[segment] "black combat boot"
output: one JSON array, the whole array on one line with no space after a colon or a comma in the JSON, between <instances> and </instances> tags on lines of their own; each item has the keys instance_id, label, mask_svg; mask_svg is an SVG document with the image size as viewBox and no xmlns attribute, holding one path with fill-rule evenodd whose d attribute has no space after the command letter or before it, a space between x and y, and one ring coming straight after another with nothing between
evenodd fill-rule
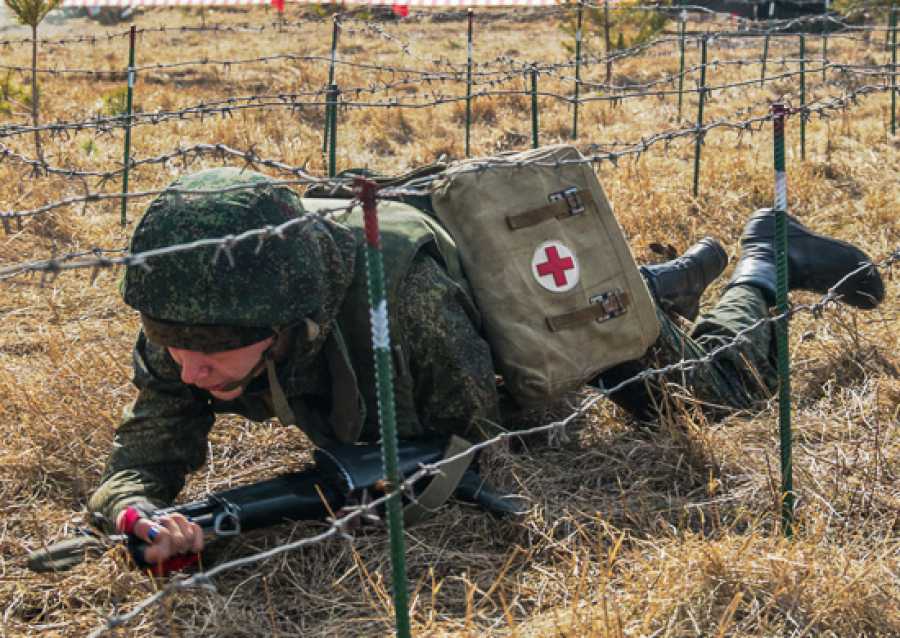
<instances>
[{"instance_id":1,"label":"black combat boot","mask_svg":"<svg viewBox=\"0 0 900 638\"><path fill-rule=\"evenodd\" d=\"M814 233L794 218L787 216L788 290L807 290L823 295L850 273L858 270L835 290L843 302L861 309L873 309L884 299L884 287L881 277L873 263L865 253L849 243ZM762 290L768 303L775 304L776 276L774 241L775 212L770 209L760 209L753 214L745 229L741 240L742 254L728 287L742 284L755 286ZM868 268L858 269L867 264Z\"/></svg>"},{"instance_id":2,"label":"black combat boot","mask_svg":"<svg viewBox=\"0 0 900 638\"><path fill-rule=\"evenodd\" d=\"M676 259L660 265L644 265L640 269L663 310L674 312L692 322L696 319L699 313L700 298L707 287L724 269L728 262L728 255L718 240L711 237L705 237Z\"/></svg>"}]
</instances>

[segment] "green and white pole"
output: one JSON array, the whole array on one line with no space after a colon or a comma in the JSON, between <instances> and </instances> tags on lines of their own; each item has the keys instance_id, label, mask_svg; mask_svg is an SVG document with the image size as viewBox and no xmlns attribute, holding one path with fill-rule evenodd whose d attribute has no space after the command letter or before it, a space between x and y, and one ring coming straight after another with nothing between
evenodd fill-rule
<instances>
[{"instance_id":1,"label":"green and white pole","mask_svg":"<svg viewBox=\"0 0 900 638\"><path fill-rule=\"evenodd\" d=\"M133 105L133 91L135 72L135 56L136 28L133 24L130 29L129 46L129 55L126 102L126 110L124 152L124 168L122 186L121 219L121 226L125 227L127 219L127 199L130 162L131 132Z\"/></svg>"},{"instance_id":2,"label":"green and white pole","mask_svg":"<svg viewBox=\"0 0 900 638\"><path fill-rule=\"evenodd\" d=\"M409 597L401 497L399 490L401 481L390 350L390 338L377 210L377 183L358 177L355 183L358 188L364 215L366 270L374 355L382 445L382 460L386 483L385 492L391 496L386 503L388 528L390 538L396 633L399 638L410 638Z\"/></svg>"},{"instance_id":3,"label":"green and white pole","mask_svg":"<svg viewBox=\"0 0 900 638\"><path fill-rule=\"evenodd\" d=\"M779 380L779 417L782 501L781 506L782 531L787 538L793 535L794 492L792 482L792 447L790 375L789 365L790 361L788 321L785 316L776 322L777 369ZM775 236L776 285L776 303L778 315L784 315L788 310L787 294L788 288L787 244L787 190L785 160L785 117L789 112L783 103L776 103L771 106L774 128Z\"/></svg>"}]
</instances>

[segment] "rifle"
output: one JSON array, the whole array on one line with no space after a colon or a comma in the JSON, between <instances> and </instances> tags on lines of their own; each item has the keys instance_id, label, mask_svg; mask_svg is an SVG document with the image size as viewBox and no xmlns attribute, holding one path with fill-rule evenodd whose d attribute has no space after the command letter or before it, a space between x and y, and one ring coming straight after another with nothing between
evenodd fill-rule
<instances>
[{"instance_id":1,"label":"rifle","mask_svg":"<svg viewBox=\"0 0 900 638\"><path fill-rule=\"evenodd\" d=\"M160 509L152 514L159 516L176 513L190 517L205 533L214 537L230 537L288 522L325 520L354 499L361 499L365 493L384 492L380 445L335 445L313 450L313 464L301 471L285 473L268 480L210 494L201 500ZM404 510L405 523L411 524L433 511L451 496L459 500L478 504L488 511L503 515L521 513L523 507L517 500L484 483L470 465L471 454L442 466L440 473L415 483L411 502ZM99 524L80 526L76 531L77 536L30 552L27 562L28 569L41 573L67 570L89 558L101 555L116 546L124 546L138 567L149 568L143 557L147 544L130 534L104 535ZM448 446L432 442L405 441L399 445L400 471L404 476L412 474L421 467L464 452L470 444L454 436ZM162 573L175 572L197 561L195 554L172 558L156 570Z\"/></svg>"}]
</instances>

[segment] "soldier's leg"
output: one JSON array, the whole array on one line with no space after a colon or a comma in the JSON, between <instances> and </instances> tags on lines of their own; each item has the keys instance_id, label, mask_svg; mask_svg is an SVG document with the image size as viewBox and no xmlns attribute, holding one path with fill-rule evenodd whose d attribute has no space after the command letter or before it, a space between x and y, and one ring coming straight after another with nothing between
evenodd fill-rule
<instances>
[{"instance_id":1,"label":"soldier's leg","mask_svg":"<svg viewBox=\"0 0 900 638\"><path fill-rule=\"evenodd\" d=\"M611 398L640 418L655 419L669 396L683 393L715 415L734 409L745 409L774 392L775 384L773 324L760 322L767 314L769 305L774 303L776 282L775 247L775 211L761 208L751 216L741 239L742 254L724 297L712 312L700 318L690 336L686 335L658 308L661 336L644 357L618 366L600 375L598 382L607 389L617 388ZM789 290L802 289L825 295L833 286L843 302L864 310L877 307L884 297L883 282L871 259L857 247L842 241L814 233L789 215L786 220L788 241L787 260ZM664 375L650 375L650 370L677 364L683 360L704 359L700 365L680 366ZM617 387L631 377L640 379L621 388ZM663 296L656 291L657 305Z\"/></svg>"},{"instance_id":2,"label":"soldier's leg","mask_svg":"<svg viewBox=\"0 0 900 638\"><path fill-rule=\"evenodd\" d=\"M657 312L660 323L660 337L643 357L619 365L601 374L595 382L601 388L612 389L632 378L639 379L625 385L610 395L611 399L641 420L656 420L674 396L694 402L715 418L737 409L749 409L757 402L769 398L775 387L773 327L770 323L760 323L769 313L762 291L753 286L738 285L729 289L714 310L700 317L692 333L686 334L659 306ZM668 366L676 368L661 375L652 372Z\"/></svg>"}]
</instances>

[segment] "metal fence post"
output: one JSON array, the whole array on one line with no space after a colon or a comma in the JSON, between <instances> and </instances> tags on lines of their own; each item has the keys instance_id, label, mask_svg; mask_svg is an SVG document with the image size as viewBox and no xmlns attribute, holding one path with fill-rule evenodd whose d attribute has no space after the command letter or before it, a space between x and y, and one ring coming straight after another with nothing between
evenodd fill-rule
<instances>
[{"instance_id":1,"label":"metal fence post","mask_svg":"<svg viewBox=\"0 0 900 638\"><path fill-rule=\"evenodd\" d=\"M131 129L133 109L133 95L136 37L136 25L131 25L129 37L129 55L126 102L125 138L124 143L124 168L122 184L121 226L125 227L127 219L127 199L129 172L131 161L130 155L131 137Z\"/></svg>"}]
</instances>

